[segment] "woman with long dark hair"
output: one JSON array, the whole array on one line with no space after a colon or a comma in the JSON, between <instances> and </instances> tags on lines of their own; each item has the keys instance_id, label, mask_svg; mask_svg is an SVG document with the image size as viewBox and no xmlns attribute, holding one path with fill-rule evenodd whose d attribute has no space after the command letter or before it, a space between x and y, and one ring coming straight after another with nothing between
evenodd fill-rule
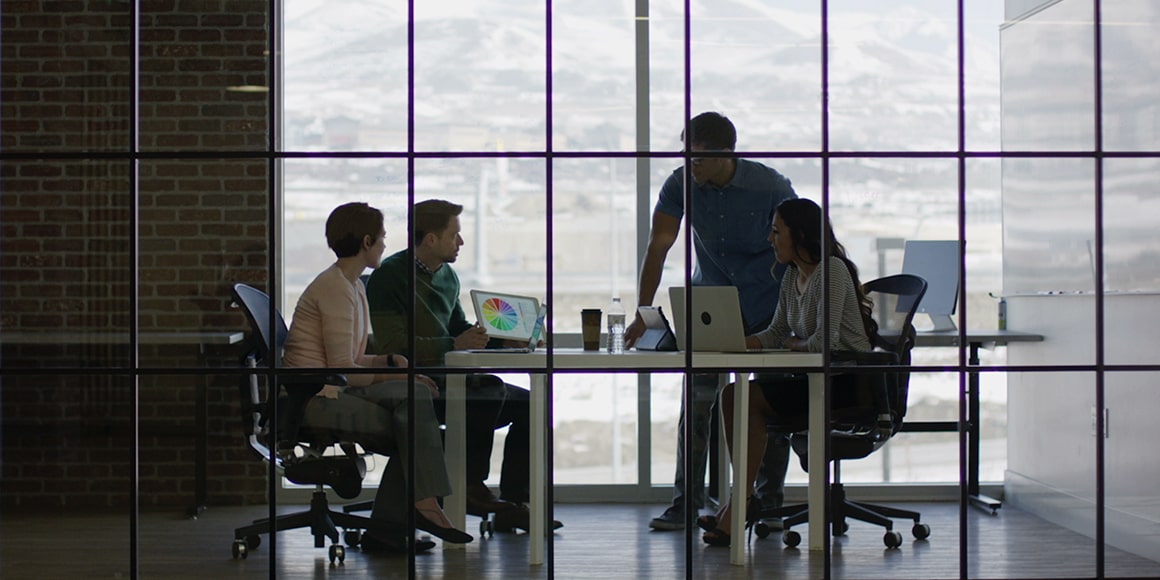
<instances>
[{"instance_id":1,"label":"woman with long dark hair","mask_svg":"<svg viewBox=\"0 0 1160 580\"><path fill-rule=\"evenodd\" d=\"M860 283L857 269L835 237L829 220L814 201L799 198L784 201L777 207L769 237L779 263L787 265L775 314L768 328L745 339L749 348L786 348L797 351L821 352L827 332L832 350L870 351L877 334L877 325L871 316L872 306ZM758 467L764 452L767 417L776 417L780 422L799 417L804 422L808 416L808 384L796 376L784 380L751 382L750 389L747 471L749 478L744 488L751 494ZM714 546L728 546L730 542L729 530L733 512L731 499L713 516L701 516L696 522L707 532L702 536L705 543ZM729 384L721 394L721 406L729 449L733 449L733 384ZM833 393L836 406L849 398L837 382ZM828 320L822 320L822 301L828 297ZM826 269L829 276L829 293L822 291Z\"/></svg>"}]
</instances>

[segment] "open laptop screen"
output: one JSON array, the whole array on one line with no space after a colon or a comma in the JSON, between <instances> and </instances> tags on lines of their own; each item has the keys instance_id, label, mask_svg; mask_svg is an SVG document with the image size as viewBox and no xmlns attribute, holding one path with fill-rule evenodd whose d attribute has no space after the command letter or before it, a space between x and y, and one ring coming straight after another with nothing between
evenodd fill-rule
<instances>
[{"instance_id":1,"label":"open laptop screen","mask_svg":"<svg viewBox=\"0 0 1160 580\"><path fill-rule=\"evenodd\" d=\"M539 300L534 297L472 289L471 296L477 323L485 329L491 338L525 341L531 338L540 308Z\"/></svg>"}]
</instances>

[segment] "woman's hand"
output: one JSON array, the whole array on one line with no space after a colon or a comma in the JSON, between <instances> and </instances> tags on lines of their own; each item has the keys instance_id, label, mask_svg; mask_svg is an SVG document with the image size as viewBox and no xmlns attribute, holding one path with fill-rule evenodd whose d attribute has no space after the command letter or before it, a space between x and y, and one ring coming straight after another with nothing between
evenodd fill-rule
<instances>
[{"instance_id":1,"label":"woman's hand","mask_svg":"<svg viewBox=\"0 0 1160 580\"><path fill-rule=\"evenodd\" d=\"M388 368L392 367L397 368L405 368L408 366L409 362L405 356L397 354L387 354L383 355L378 355L375 357L373 362L374 366L381 368Z\"/></svg>"},{"instance_id":2,"label":"woman's hand","mask_svg":"<svg viewBox=\"0 0 1160 580\"><path fill-rule=\"evenodd\" d=\"M320 397L331 399L337 399L338 395L341 390L340 387L332 385L324 385L322 389L317 392L315 396Z\"/></svg>"},{"instance_id":3,"label":"woman's hand","mask_svg":"<svg viewBox=\"0 0 1160 580\"><path fill-rule=\"evenodd\" d=\"M808 351L808 341L796 336L791 336L785 340L784 346L790 350L802 352Z\"/></svg>"},{"instance_id":4,"label":"woman's hand","mask_svg":"<svg viewBox=\"0 0 1160 580\"><path fill-rule=\"evenodd\" d=\"M745 336L746 348L751 350L754 349L760 349L764 347L760 340L754 335Z\"/></svg>"}]
</instances>

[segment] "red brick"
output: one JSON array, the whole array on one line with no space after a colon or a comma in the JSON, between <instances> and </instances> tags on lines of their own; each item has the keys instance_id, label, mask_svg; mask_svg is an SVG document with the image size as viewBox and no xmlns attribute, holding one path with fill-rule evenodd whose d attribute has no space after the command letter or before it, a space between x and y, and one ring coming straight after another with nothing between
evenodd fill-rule
<instances>
[{"instance_id":1,"label":"red brick","mask_svg":"<svg viewBox=\"0 0 1160 580\"><path fill-rule=\"evenodd\" d=\"M20 51L20 58L36 59L49 58L59 58L65 56L65 50L61 46L43 45L34 44L21 46ZM104 56L105 50L101 47L94 57Z\"/></svg>"},{"instance_id":2,"label":"red brick","mask_svg":"<svg viewBox=\"0 0 1160 580\"><path fill-rule=\"evenodd\" d=\"M86 9L85 3L78 0L66 1L62 0L52 2L42 3L42 9L46 12L55 12L67 14L85 11ZM103 8L96 6L91 6L90 10L99 11ZM6 10L9 2L5 2Z\"/></svg>"}]
</instances>

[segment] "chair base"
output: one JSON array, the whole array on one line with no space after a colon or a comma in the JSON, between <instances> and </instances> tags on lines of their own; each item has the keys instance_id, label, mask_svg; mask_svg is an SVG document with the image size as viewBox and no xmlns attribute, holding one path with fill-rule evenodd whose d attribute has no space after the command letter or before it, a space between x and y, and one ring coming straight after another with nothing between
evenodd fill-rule
<instances>
[{"instance_id":1,"label":"chair base","mask_svg":"<svg viewBox=\"0 0 1160 580\"><path fill-rule=\"evenodd\" d=\"M914 511L863 502L856 502L848 499L843 485L837 481L830 486L830 503L832 512L829 522L833 536L844 536L848 529L847 517L884 527L886 531L884 542L888 548L896 548L902 544L902 535L893 530L894 524L893 519L911 519L914 523L912 534L916 540L925 540L930 534L929 525L921 523L921 513ZM763 510L755 521L755 533L761 538L766 537L771 531L760 523L760 519L769 518L781 518L784 530L783 541L788 545L795 546L800 539L796 532L790 531L793 526L807 523L809 518L808 504L798 504L773 509Z\"/></svg>"},{"instance_id":2,"label":"chair base","mask_svg":"<svg viewBox=\"0 0 1160 580\"><path fill-rule=\"evenodd\" d=\"M358 545L359 530L365 530L371 527L372 522L370 518L330 509L325 490L318 489L313 493L310 510L277 516L273 520L266 518L255 520L253 524L237 528L235 532L235 539L256 545L261 540L253 540L261 535L292 529L309 528L314 538L314 547L319 548L325 547L325 541L328 537L333 545L340 542L338 527L342 527L348 533L355 531L354 535L346 537L349 545Z\"/></svg>"},{"instance_id":3,"label":"chair base","mask_svg":"<svg viewBox=\"0 0 1160 580\"><path fill-rule=\"evenodd\" d=\"M497 529L494 516L495 512L489 512L485 514L468 514L471 515L476 515L481 518L479 526L479 537L493 537ZM366 501L343 505L343 511L348 514L353 512L362 511L367 511L373 509L373 501Z\"/></svg>"}]
</instances>

